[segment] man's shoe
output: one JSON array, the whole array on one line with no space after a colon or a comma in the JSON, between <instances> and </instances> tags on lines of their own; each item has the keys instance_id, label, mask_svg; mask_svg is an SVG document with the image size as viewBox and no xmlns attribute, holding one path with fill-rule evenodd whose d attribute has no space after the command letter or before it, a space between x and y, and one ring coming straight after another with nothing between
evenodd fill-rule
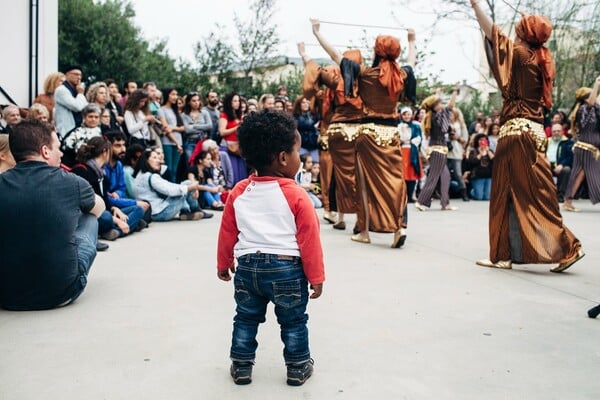
<instances>
[{"instance_id":1,"label":"man's shoe","mask_svg":"<svg viewBox=\"0 0 600 400\"><path fill-rule=\"evenodd\" d=\"M314 369L313 365L315 360L311 359L301 364L292 364L287 366L287 384L293 386L301 386L312 376Z\"/></svg>"},{"instance_id":2,"label":"man's shoe","mask_svg":"<svg viewBox=\"0 0 600 400\"><path fill-rule=\"evenodd\" d=\"M499 261L495 263L488 259L477 260L476 263L477 265L487 267L503 269L512 269L512 263L510 260L504 261Z\"/></svg>"},{"instance_id":3,"label":"man's shoe","mask_svg":"<svg viewBox=\"0 0 600 400\"><path fill-rule=\"evenodd\" d=\"M142 218L138 223L136 228L135 229L136 232L138 232L148 227L148 223L144 220Z\"/></svg>"},{"instance_id":4,"label":"man's shoe","mask_svg":"<svg viewBox=\"0 0 600 400\"><path fill-rule=\"evenodd\" d=\"M402 228L401 229L394 233L394 239L391 245L391 248L399 248L403 246L406 240L407 235L406 233L406 229Z\"/></svg>"},{"instance_id":5,"label":"man's shoe","mask_svg":"<svg viewBox=\"0 0 600 400\"><path fill-rule=\"evenodd\" d=\"M559 273L564 271L570 267L576 262L578 261L585 256L585 252L580 248L575 256L570 260L561 263L556 267L550 269L550 271L555 273Z\"/></svg>"},{"instance_id":6,"label":"man's shoe","mask_svg":"<svg viewBox=\"0 0 600 400\"><path fill-rule=\"evenodd\" d=\"M108 244L103 242L97 241L96 248L97 251L99 252L106 251L109 247L109 245Z\"/></svg>"},{"instance_id":7,"label":"man's shoe","mask_svg":"<svg viewBox=\"0 0 600 400\"><path fill-rule=\"evenodd\" d=\"M215 215L212 213L210 213L206 211L200 211L200 212L202 215L203 216L199 219L208 219L213 217Z\"/></svg>"},{"instance_id":8,"label":"man's shoe","mask_svg":"<svg viewBox=\"0 0 600 400\"><path fill-rule=\"evenodd\" d=\"M252 376L253 362L239 362L235 361L231 363L230 372L231 376L235 384L240 385L244 385L252 383Z\"/></svg>"},{"instance_id":9,"label":"man's shoe","mask_svg":"<svg viewBox=\"0 0 600 400\"><path fill-rule=\"evenodd\" d=\"M420 211L425 211L429 210L429 207L421 204L417 201L415 203L415 208L419 210Z\"/></svg>"},{"instance_id":10,"label":"man's shoe","mask_svg":"<svg viewBox=\"0 0 600 400\"><path fill-rule=\"evenodd\" d=\"M183 221L193 221L201 219L205 218L204 217L204 213L201 211L197 211L195 212L189 212L185 213L183 212L180 214L179 219Z\"/></svg>"},{"instance_id":11,"label":"man's shoe","mask_svg":"<svg viewBox=\"0 0 600 400\"><path fill-rule=\"evenodd\" d=\"M339 221L333 225L333 228L339 230L344 230L346 229L346 225L344 221Z\"/></svg>"},{"instance_id":12,"label":"man's shoe","mask_svg":"<svg viewBox=\"0 0 600 400\"><path fill-rule=\"evenodd\" d=\"M119 231L115 229L110 229L110 230L100 235L101 238L105 240L112 241L116 240L120 235Z\"/></svg>"}]
</instances>

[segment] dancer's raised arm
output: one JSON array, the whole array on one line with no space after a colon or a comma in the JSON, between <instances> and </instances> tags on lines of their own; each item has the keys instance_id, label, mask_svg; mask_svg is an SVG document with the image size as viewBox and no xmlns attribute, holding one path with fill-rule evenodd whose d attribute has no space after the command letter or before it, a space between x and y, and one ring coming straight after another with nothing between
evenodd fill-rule
<instances>
[{"instance_id":1,"label":"dancer's raised arm","mask_svg":"<svg viewBox=\"0 0 600 400\"><path fill-rule=\"evenodd\" d=\"M478 22L485 35L488 39L492 39L492 30L493 22L491 18L486 14L484 12L479 4L478 0L471 0L471 5L475 13Z\"/></svg>"},{"instance_id":2,"label":"dancer's raised arm","mask_svg":"<svg viewBox=\"0 0 600 400\"><path fill-rule=\"evenodd\" d=\"M340 64L342 59L342 55L321 35L320 28L320 20L311 18L310 21L312 26L312 30L314 35L321 46L328 54L335 63Z\"/></svg>"},{"instance_id":3,"label":"dancer's raised arm","mask_svg":"<svg viewBox=\"0 0 600 400\"><path fill-rule=\"evenodd\" d=\"M459 83L456 83L454 87L453 92L449 101L448 106L450 109L454 109L454 108L456 104L456 100L458 93L459 87Z\"/></svg>"},{"instance_id":4,"label":"dancer's raised arm","mask_svg":"<svg viewBox=\"0 0 600 400\"><path fill-rule=\"evenodd\" d=\"M598 98L598 94L600 87L600 76L598 76L595 81L592 91L587 101L590 106L594 106Z\"/></svg>"},{"instance_id":5,"label":"dancer's raised arm","mask_svg":"<svg viewBox=\"0 0 600 400\"><path fill-rule=\"evenodd\" d=\"M416 37L414 29L410 28L408 30L408 40L409 46L408 53L407 64L414 68L416 64L416 58L417 54L416 49Z\"/></svg>"}]
</instances>

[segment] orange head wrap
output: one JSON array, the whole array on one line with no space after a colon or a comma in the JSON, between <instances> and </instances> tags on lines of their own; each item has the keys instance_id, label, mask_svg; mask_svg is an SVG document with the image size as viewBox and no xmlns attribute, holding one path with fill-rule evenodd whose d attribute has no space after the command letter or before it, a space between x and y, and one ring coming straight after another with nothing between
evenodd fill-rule
<instances>
[{"instance_id":1,"label":"orange head wrap","mask_svg":"<svg viewBox=\"0 0 600 400\"><path fill-rule=\"evenodd\" d=\"M548 108L552 108L552 95L553 81L556 74L555 66L553 57L550 51L542 45L549 39L552 32L552 25L547 17L538 15L525 15L516 26L516 35L531 46L536 55L537 61L542 71L543 83L543 91L542 102Z\"/></svg>"},{"instance_id":2,"label":"orange head wrap","mask_svg":"<svg viewBox=\"0 0 600 400\"><path fill-rule=\"evenodd\" d=\"M396 60L399 56L401 52L401 48L399 40L391 36L381 35L376 38L375 47L375 54L381 58L379 65L380 69L379 80L382 85L388 89L389 96L394 100L396 99L398 94L404 88L404 79Z\"/></svg>"}]
</instances>

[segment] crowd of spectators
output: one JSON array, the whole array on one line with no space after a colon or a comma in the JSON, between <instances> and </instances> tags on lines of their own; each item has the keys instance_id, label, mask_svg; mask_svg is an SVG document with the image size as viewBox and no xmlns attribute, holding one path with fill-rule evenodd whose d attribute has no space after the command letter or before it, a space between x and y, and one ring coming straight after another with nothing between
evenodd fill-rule
<instances>
[{"instance_id":1,"label":"crowd of spectators","mask_svg":"<svg viewBox=\"0 0 600 400\"><path fill-rule=\"evenodd\" d=\"M21 156L16 161L11 152L10 137L22 121L38 120L56 133L57 149L52 149L53 158L60 154L59 165L65 174L81 177L91 188L85 199L79 199L81 212L96 217L95 226L87 223L85 233L94 226L97 231L95 240L84 240L88 248L92 242L98 252L108 248L106 241L118 240L148 227L152 221L197 220L214 216L207 210L222 211L231 188L251 172L240 155L237 131L247 113L267 109L290 113L295 118L301 138L301 169L297 176L297 183L305 189L315 208L322 207L318 143L320 116L313 108L313 101L302 96L291 102L284 86L275 95L266 93L258 98L245 98L237 93L220 94L212 90L202 93L192 91L183 95L173 88L158 89L154 82L124 82L122 93L113 78L95 82L85 90L82 82L83 72L79 66L69 66L63 71L48 75L42 92L27 110L10 104L3 108L0 124L0 173L4 174L18 163L32 161ZM448 149L448 165L451 175L450 195L465 200L489 200L494 154L500 128L498 111L489 116L480 113L468 126L460 109L456 106L452 112L450 129L447 135ZM405 107L399 111L403 153L408 158L411 170L406 176L409 187L409 201L414 201L427 178L426 140L419 129L425 110ZM553 115L546 132L550 140L547 156L557 180L559 200L564 197L573 157L569 123L563 112ZM88 256L84 264L85 276L94 257ZM102 207L94 203L91 194L95 194ZM51 147L52 143L46 136L45 145ZM57 306L39 303L36 307ZM78 294L60 302L74 300ZM33 130L41 132L42 128L36 125ZM39 160L47 160L41 152ZM72 183L72 178L62 178Z\"/></svg>"}]
</instances>

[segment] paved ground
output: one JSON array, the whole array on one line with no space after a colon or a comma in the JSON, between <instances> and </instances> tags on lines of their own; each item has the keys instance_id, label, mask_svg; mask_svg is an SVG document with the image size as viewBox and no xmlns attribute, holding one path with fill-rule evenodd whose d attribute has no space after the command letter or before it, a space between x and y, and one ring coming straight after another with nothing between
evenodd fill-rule
<instances>
[{"instance_id":1,"label":"paved ground","mask_svg":"<svg viewBox=\"0 0 600 400\"><path fill-rule=\"evenodd\" d=\"M326 252L327 279L323 297L309 304L311 348L315 359L315 375L301 388L287 387L278 330L272 311L259 333L260 346L252 385L243 388L233 385L228 375L228 352L234 304L231 284L216 280L214 264L219 217L206 221L157 223L142 233L111 244L110 251L99 255L90 276L88 289L74 305L59 310L20 313L0 311L0 400L34 399L87 400L106 399L386 399L600 399L600 320L587 319L586 310L600 301L600 237L597 233L600 209L586 202L576 203L584 212L565 214L566 223L584 243L588 256L564 274L551 274L546 266L523 266L507 271L476 267L472 261L487 254L487 203L455 203L462 208L456 212L412 212L408 241L404 249L388 249L392 235L374 234L371 246L349 241L349 232L333 231L330 225L322 225L322 239Z\"/></svg>"}]
</instances>

